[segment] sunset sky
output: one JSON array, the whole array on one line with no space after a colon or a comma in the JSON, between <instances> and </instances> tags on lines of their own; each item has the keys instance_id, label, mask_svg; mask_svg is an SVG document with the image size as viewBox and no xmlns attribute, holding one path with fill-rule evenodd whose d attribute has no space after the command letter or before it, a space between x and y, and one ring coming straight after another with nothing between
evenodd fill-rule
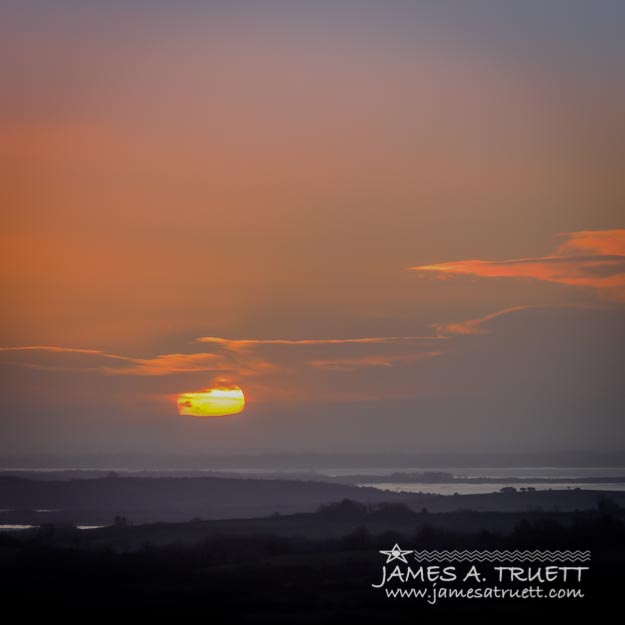
<instances>
[{"instance_id":1,"label":"sunset sky","mask_svg":"<svg viewBox=\"0 0 625 625\"><path fill-rule=\"evenodd\" d=\"M3 1L0 11L2 267L0 454L358 451L507 451L623 449L625 387L625 3L613 1L433 2L369 1L215 2L23 1ZM213 387L243 389L246 409L222 418L178 415L178 396Z\"/></svg>"}]
</instances>

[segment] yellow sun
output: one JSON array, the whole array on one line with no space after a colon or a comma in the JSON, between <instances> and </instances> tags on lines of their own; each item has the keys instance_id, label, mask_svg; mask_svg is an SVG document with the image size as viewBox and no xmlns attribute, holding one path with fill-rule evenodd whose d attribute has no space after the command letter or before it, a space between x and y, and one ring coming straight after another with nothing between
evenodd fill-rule
<instances>
[{"instance_id":1,"label":"yellow sun","mask_svg":"<svg viewBox=\"0 0 625 625\"><path fill-rule=\"evenodd\" d=\"M225 385L221 384L198 392L190 392L180 394L177 399L178 411L180 415L200 417L216 417L234 414L241 412L245 406L245 398L242 389L235 385Z\"/></svg>"}]
</instances>

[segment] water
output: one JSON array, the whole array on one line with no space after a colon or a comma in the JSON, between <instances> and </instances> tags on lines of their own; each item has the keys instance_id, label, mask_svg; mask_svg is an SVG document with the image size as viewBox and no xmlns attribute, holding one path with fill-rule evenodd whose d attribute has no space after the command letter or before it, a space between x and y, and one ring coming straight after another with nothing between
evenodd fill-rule
<instances>
[{"instance_id":1,"label":"water","mask_svg":"<svg viewBox=\"0 0 625 625\"><path fill-rule=\"evenodd\" d=\"M528 480L540 478L552 479L575 478L588 478L609 477L622 478L625 484L625 467L584 467L580 468L572 467L442 467L431 468L415 467L411 468L401 467L391 467L387 468L343 468L339 469L331 468L317 469L315 473L337 477L361 474L366 475L384 476L396 473L449 473L455 477L484 478L528 478Z\"/></svg>"},{"instance_id":2,"label":"water","mask_svg":"<svg viewBox=\"0 0 625 625\"><path fill-rule=\"evenodd\" d=\"M38 528L38 525L26 524L0 524L0 532L29 530L30 529ZM87 530L98 529L107 526L101 525L79 525L75 527L80 530Z\"/></svg>"},{"instance_id":3,"label":"water","mask_svg":"<svg viewBox=\"0 0 625 625\"><path fill-rule=\"evenodd\" d=\"M533 488L538 491L545 490L572 490L576 489L600 491L625 491L625 483L560 483L554 482L544 483L528 482L509 484L511 483L453 483L443 484L421 483L398 483L389 482L385 483L363 483L358 485L376 488L384 491L420 493L443 495L462 495L485 494L499 492L501 488L513 486L517 491L523 488Z\"/></svg>"},{"instance_id":4,"label":"water","mask_svg":"<svg viewBox=\"0 0 625 625\"><path fill-rule=\"evenodd\" d=\"M625 491L625 467L444 467L365 467L343 468L324 467L312 469L224 468L215 467L199 469L189 469L167 468L158 470L98 469L79 470L68 467L61 469L4 469L9 473L30 472L54 473L64 471L78 471L71 477L78 477L83 471L86 478L91 470L105 476L108 471L115 471L121 476L130 476L140 474L151 477L180 476L209 476L213 473L233 477L253 476L258 478L271 477L295 478L299 479L344 478L351 476L364 476L359 486L367 486L386 491L418 492L445 495L461 495L494 493L509 485L517 489L530 488L537 490L568 490L577 488L585 490L606 491ZM444 473L457 478L489 479L494 481L486 483L446 483L393 481L391 476L396 473ZM390 477L388 481L370 483L365 476ZM618 478L618 482L596 483L598 478ZM40 513L55 512L51 509L39 509ZM521 479L523 482L511 482L511 478ZM579 482L560 481L577 478ZM547 483L534 480L551 480ZM28 526L12 528L23 529Z\"/></svg>"}]
</instances>

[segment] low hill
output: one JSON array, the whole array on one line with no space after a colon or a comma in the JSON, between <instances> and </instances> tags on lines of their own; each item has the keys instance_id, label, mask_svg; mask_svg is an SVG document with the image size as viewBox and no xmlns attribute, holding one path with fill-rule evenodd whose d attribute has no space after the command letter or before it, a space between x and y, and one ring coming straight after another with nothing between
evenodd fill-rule
<instances>
[{"instance_id":1,"label":"low hill","mask_svg":"<svg viewBox=\"0 0 625 625\"><path fill-rule=\"evenodd\" d=\"M625 506L625 492L601 492L574 489L519 492L511 489L507 492L478 495L448 496L425 494L387 492L374 488L313 481L268 479L208 478L144 478L114 477L58 481L3 477L0 481L0 524L19 523L34 524L68 522L85 525L108 525L116 515L125 517L132 523L187 521L194 518L210 519L245 518L312 512L318 509L320 505L345 499L363 503L404 503L414 511L445 512L463 510L485 511L554 510L567 511L596 508L600 501L608 499L618 506Z\"/></svg>"}]
</instances>

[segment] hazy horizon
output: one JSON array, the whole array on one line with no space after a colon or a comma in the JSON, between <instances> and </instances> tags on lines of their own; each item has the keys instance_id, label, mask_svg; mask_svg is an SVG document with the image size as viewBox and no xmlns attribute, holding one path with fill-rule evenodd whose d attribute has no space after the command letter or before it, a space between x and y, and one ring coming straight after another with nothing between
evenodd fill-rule
<instances>
[{"instance_id":1,"label":"hazy horizon","mask_svg":"<svg viewBox=\"0 0 625 625\"><path fill-rule=\"evenodd\" d=\"M309 470L335 468L372 468L424 469L452 467L468 467L501 468L528 467L612 468L625 467L625 451L587 452L579 451L496 453L446 453L426 452L400 453L396 452L350 453L339 454L318 452L282 453L257 453L185 455L165 454L160 455L141 453L82 455L53 454L49 455L0 455L0 470L22 469L43 470L47 469L62 470L128 470L132 471L187 470L243 470L247 469L278 470Z\"/></svg>"}]
</instances>

